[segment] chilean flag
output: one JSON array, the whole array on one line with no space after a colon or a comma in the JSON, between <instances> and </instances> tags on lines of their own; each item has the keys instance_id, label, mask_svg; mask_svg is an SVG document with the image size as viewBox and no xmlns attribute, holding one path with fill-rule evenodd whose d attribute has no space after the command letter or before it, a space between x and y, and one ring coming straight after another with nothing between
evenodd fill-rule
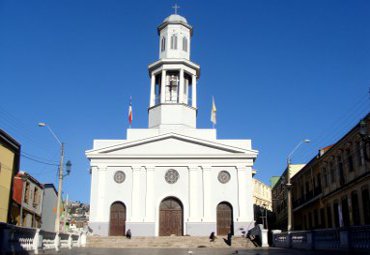
<instances>
[{"instance_id":1,"label":"chilean flag","mask_svg":"<svg viewBox=\"0 0 370 255\"><path fill-rule=\"evenodd\" d=\"M133 118L132 105L132 97L130 97L129 108L128 113L128 117L129 125L131 126Z\"/></svg>"}]
</instances>

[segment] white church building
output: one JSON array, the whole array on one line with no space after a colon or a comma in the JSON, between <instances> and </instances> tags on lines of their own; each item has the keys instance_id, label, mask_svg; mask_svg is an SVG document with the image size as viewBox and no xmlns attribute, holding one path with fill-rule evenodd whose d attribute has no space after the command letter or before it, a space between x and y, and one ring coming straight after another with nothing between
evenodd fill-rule
<instances>
[{"instance_id":1,"label":"white church building","mask_svg":"<svg viewBox=\"0 0 370 255\"><path fill-rule=\"evenodd\" d=\"M217 235L225 235L230 232L238 235L254 226L252 168L258 152L252 149L251 139L231 140L217 139L216 129L196 129L197 105L197 81L200 75L200 66L190 60L192 28L184 17L173 13L158 27L159 41L159 60L149 65L150 89L148 116L148 128L140 129L127 129L127 140L94 140L92 149L85 152L91 164L91 175L90 226L94 234L105 236L112 235L124 235L129 228L134 236L163 236L176 235L209 236L212 231Z\"/></svg>"}]
</instances>

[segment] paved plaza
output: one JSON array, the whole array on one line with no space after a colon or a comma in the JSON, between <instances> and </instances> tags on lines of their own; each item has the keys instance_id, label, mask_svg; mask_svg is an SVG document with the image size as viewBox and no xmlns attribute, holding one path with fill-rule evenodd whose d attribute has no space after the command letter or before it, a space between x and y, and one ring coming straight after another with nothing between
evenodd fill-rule
<instances>
[{"instance_id":1,"label":"paved plaza","mask_svg":"<svg viewBox=\"0 0 370 255\"><path fill-rule=\"evenodd\" d=\"M213 249L202 248L194 249L172 249L135 248L126 249L106 248L75 248L72 250L68 250L64 249L58 253L48 253L47 250L44 254L52 254L75 255L231 255L235 254L242 255L286 255L284 254L293 255L333 255L338 254L345 255L349 254L353 255L358 254L370 254L370 252L356 252L350 251L346 252L332 251L308 251L291 249L273 248L267 248L245 249L236 250L231 248Z\"/></svg>"}]
</instances>

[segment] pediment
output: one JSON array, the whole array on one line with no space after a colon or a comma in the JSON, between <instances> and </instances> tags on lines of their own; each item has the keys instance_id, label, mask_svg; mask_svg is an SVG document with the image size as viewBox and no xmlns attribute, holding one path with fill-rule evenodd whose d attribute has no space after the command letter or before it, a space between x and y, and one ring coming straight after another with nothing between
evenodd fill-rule
<instances>
[{"instance_id":1,"label":"pediment","mask_svg":"<svg viewBox=\"0 0 370 255\"><path fill-rule=\"evenodd\" d=\"M227 154L231 155L235 154L239 155L243 155L247 154L254 158L257 154L256 151L223 144L218 142L199 139L177 134L171 133L169 134L161 135L141 140L133 141L125 141L116 145L103 148L96 150L91 150L86 153L89 159L95 156L119 156L140 155L144 156L155 155L165 155L169 156L174 155L178 156L195 155L214 155L214 156Z\"/></svg>"}]
</instances>

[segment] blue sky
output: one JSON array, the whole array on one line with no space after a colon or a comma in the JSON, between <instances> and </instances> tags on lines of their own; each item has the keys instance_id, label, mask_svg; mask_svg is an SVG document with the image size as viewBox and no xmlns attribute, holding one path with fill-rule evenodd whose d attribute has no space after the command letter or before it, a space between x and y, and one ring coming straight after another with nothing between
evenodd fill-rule
<instances>
[{"instance_id":1,"label":"blue sky","mask_svg":"<svg viewBox=\"0 0 370 255\"><path fill-rule=\"evenodd\" d=\"M176 0L181 7L179 11L194 28L192 43L191 60L201 65L201 76L198 82L198 115L197 124L199 128L210 128L211 97L216 97L218 138L227 139L249 138L260 153L255 165L258 178L266 183L272 175L280 175L286 165L286 157L300 140L307 138L313 140L294 154L293 163L303 163L309 161L319 149L334 142L344 134L369 111L370 59L370 0L343 1L339 0L301 1L292 0L212 1ZM126 135L129 96L133 98L134 128L147 128L147 109L149 101L149 81L147 66L158 59L158 37L156 28L173 10L174 1L75 1L20 1L2 0L0 4L0 127L17 139L22 145L21 169L27 171L43 182L56 182L56 166L41 164L33 160L56 164L59 157L59 145L45 128L36 127L38 122L43 121L48 123L66 146L66 159L73 162L72 174L64 179L64 193L74 200L89 202L90 185L89 164L83 153L91 148L93 139L124 139Z\"/></svg>"}]
</instances>

